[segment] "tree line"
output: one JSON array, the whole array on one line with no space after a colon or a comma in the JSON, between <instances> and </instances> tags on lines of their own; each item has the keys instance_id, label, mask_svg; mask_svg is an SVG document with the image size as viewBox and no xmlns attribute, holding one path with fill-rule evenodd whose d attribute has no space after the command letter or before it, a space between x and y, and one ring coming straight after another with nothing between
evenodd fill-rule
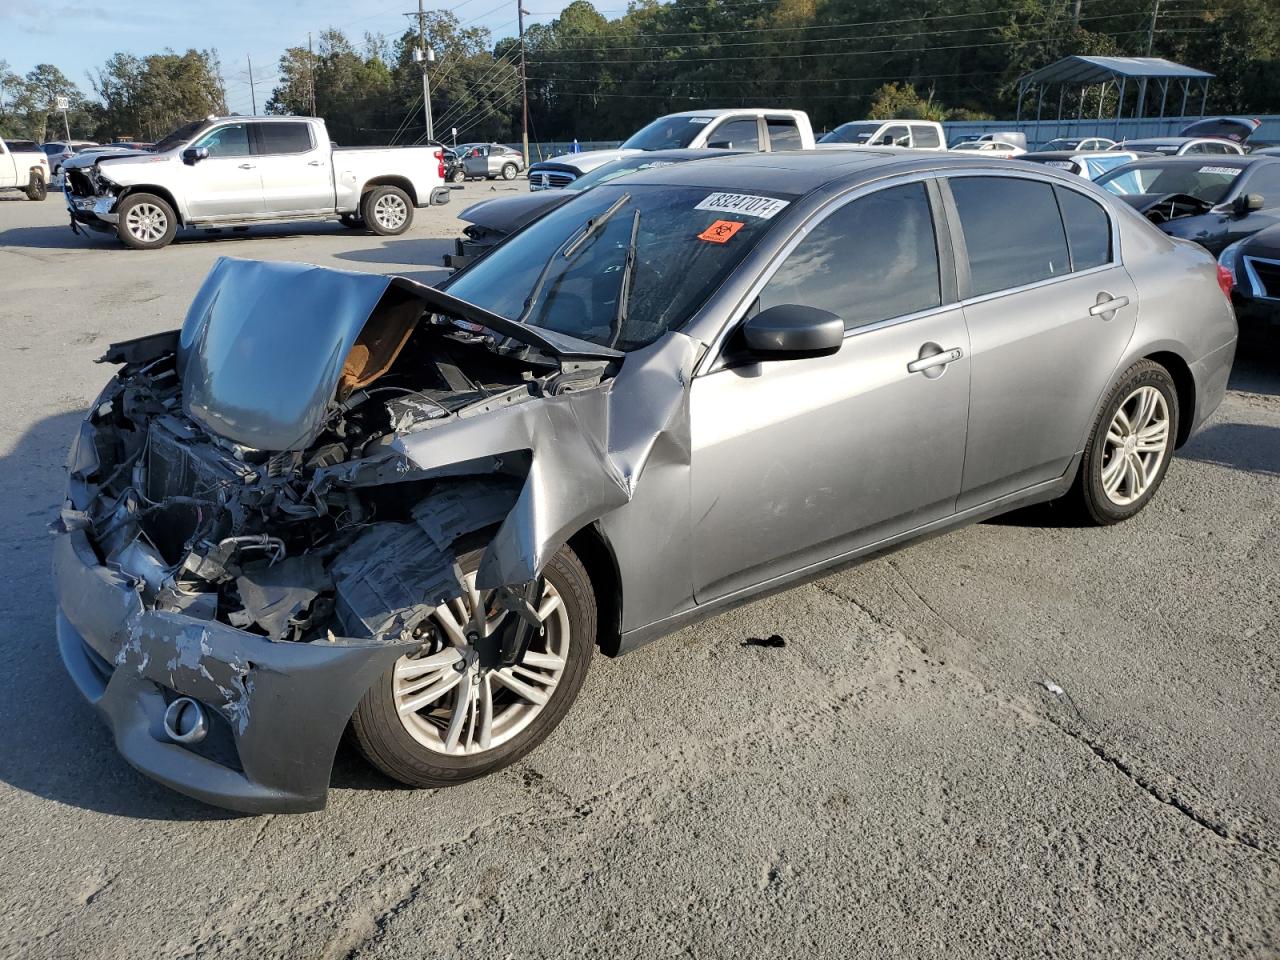
<instances>
[{"instance_id":1,"label":"tree line","mask_svg":"<svg viewBox=\"0 0 1280 960\"><path fill-rule=\"evenodd\" d=\"M704 107L759 104L806 109L819 130L859 118L895 115L937 119L1013 117L1017 77L1068 54L1158 56L1211 71L1210 113L1280 113L1280 21L1270 0L988 0L630 0L626 12L610 19L587 0L575 0L550 22L530 25L524 39L532 140L618 139L662 113ZM152 141L185 120L226 110L226 93L215 50L168 51L144 58L119 53L88 77L88 94L51 64L18 77L0 60L0 135L44 139L63 128L54 98L67 96L72 135L102 140L123 136ZM320 33L314 47L291 47L281 55L264 110L271 113L317 114L327 119L332 137L341 144L412 143L425 139L421 67L415 60L416 28L394 38L368 33L358 42L333 29ZM459 140L518 140L520 128L519 39L464 25L450 12L435 11L425 18L424 35L437 60L429 66L436 138L447 142L456 127ZM1100 107L1095 91L1082 107L1088 116Z\"/></svg>"}]
</instances>

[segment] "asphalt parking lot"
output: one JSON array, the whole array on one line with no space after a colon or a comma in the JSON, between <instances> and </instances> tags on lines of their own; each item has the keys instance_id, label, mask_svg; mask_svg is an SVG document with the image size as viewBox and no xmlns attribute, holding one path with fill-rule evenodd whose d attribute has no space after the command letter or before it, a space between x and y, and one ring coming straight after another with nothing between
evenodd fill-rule
<instances>
[{"instance_id":1,"label":"asphalt parking lot","mask_svg":"<svg viewBox=\"0 0 1280 960\"><path fill-rule=\"evenodd\" d=\"M110 372L92 362L110 342L177 326L207 269L222 254L437 279L464 200L525 187L470 184L450 207L418 211L417 226L400 238L378 238L328 224L187 237L159 252L130 252L109 238L72 236L59 194L42 203L0 198L0 490L3 629L0 648L0 955L7 957L763 957L1280 957L1280 340L1245 342L1227 401L1175 462L1157 499L1131 523L1104 530L1058 526L1051 510L970 527L719 617L615 661L598 656L574 711L543 747L499 776L436 793L404 790L370 771L350 748L340 751L327 810L312 815L252 817L226 814L159 788L122 763L105 729L64 677L55 647L46 524L61 501L63 455L75 424ZM748 643L778 634L784 648Z\"/></svg>"}]
</instances>

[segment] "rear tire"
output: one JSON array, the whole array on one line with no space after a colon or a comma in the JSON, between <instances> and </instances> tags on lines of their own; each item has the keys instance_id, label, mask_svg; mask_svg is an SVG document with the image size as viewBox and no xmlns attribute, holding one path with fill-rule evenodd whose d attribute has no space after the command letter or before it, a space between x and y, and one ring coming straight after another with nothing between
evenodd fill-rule
<instances>
[{"instance_id":1,"label":"rear tire","mask_svg":"<svg viewBox=\"0 0 1280 960\"><path fill-rule=\"evenodd\" d=\"M118 216L117 235L125 245L134 249L157 249L168 245L177 233L177 218L171 206L161 197L147 193L129 194L117 207Z\"/></svg>"},{"instance_id":2,"label":"rear tire","mask_svg":"<svg viewBox=\"0 0 1280 960\"><path fill-rule=\"evenodd\" d=\"M387 185L380 185L375 187L366 194L361 205L361 215L364 223L373 233L383 236L393 236L402 234L408 230L413 221L413 205L407 193L398 187Z\"/></svg>"},{"instance_id":3,"label":"rear tire","mask_svg":"<svg viewBox=\"0 0 1280 960\"><path fill-rule=\"evenodd\" d=\"M28 186L25 190L26 197L32 201L42 201L46 199L47 195L47 186L42 177L32 173Z\"/></svg>"},{"instance_id":4,"label":"rear tire","mask_svg":"<svg viewBox=\"0 0 1280 960\"><path fill-rule=\"evenodd\" d=\"M455 170L450 179L452 183L462 183L466 180L466 176L462 169Z\"/></svg>"},{"instance_id":5,"label":"rear tire","mask_svg":"<svg viewBox=\"0 0 1280 960\"><path fill-rule=\"evenodd\" d=\"M518 172L517 164L511 163L505 163L501 170L501 175L503 179L509 181L514 180Z\"/></svg>"},{"instance_id":6,"label":"rear tire","mask_svg":"<svg viewBox=\"0 0 1280 960\"><path fill-rule=\"evenodd\" d=\"M547 697L541 705L519 695L493 676L497 669L473 672L438 666L413 673L414 665L426 659L420 655L403 657L367 690L353 715L351 727L357 747L371 764L393 779L410 786L434 788L462 783L494 772L524 757L551 733L570 709L586 676L595 645L597 616L591 580L577 555L566 545L555 554L544 571L546 590L538 606L544 607L553 596L559 601L543 619L545 628L533 637L524 666L501 671L523 670L513 678ZM451 749L446 742L451 720L467 687L474 714L464 713L456 743ZM454 685L414 711L412 703L403 718L400 711L408 699L434 689L443 679L454 679ZM483 552L475 549L458 557L463 574L475 574ZM450 650L465 650L447 642L430 652L431 658L447 657ZM486 706L492 747L481 748ZM546 665L556 659L562 662L558 668ZM453 672L464 673L460 681ZM540 682L529 679L538 674Z\"/></svg>"},{"instance_id":7,"label":"rear tire","mask_svg":"<svg viewBox=\"0 0 1280 960\"><path fill-rule=\"evenodd\" d=\"M1096 525L1111 525L1132 517L1144 508L1162 483L1174 451L1180 418L1176 387L1164 366L1145 358L1134 364L1123 374L1106 399L1086 445L1075 484L1066 499L1083 521Z\"/></svg>"}]
</instances>

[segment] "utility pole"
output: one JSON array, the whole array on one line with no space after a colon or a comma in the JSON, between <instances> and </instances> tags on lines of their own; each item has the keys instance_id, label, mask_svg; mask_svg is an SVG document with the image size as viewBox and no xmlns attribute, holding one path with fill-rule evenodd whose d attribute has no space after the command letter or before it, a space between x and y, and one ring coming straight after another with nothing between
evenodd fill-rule
<instances>
[{"instance_id":1,"label":"utility pole","mask_svg":"<svg viewBox=\"0 0 1280 960\"><path fill-rule=\"evenodd\" d=\"M316 114L316 106L314 76L314 57L312 43L312 35L309 31L308 36L308 79L310 110L310 114L313 118Z\"/></svg>"},{"instance_id":2,"label":"utility pole","mask_svg":"<svg viewBox=\"0 0 1280 960\"><path fill-rule=\"evenodd\" d=\"M251 97L252 111L253 115L257 116L256 99L256 91L254 81L251 58L251 55L246 55L249 77L249 83L251 90Z\"/></svg>"},{"instance_id":3,"label":"utility pole","mask_svg":"<svg viewBox=\"0 0 1280 960\"><path fill-rule=\"evenodd\" d=\"M520 77L522 104L522 143L523 159L526 170L529 163L528 127L528 107L524 25L523 18L526 12L523 8L521 0L517 0L520 53Z\"/></svg>"},{"instance_id":4,"label":"utility pole","mask_svg":"<svg viewBox=\"0 0 1280 960\"><path fill-rule=\"evenodd\" d=\"M419 46L413 58L421 63L422 74L425 129L427 141L434 141L433 120L428 70L429 64L434 61L434 52L427 46L425 38L425 15L423 0L418 0L418 17Z\"/></svg>"},{"instance_id":5,"label":"utility pole","mask_svg":"<svg viewBox=\"0 0 1280 960\"><path fill-rule=\"evenodd\" d=\"M1072 18L1073 27L1078 29L1079 25L1082 0L1074 0Z\"/></svg>"},{"instance_id":6,"label":"utility pole","mask_svg":"<svg viewBox=\"0 0 1280 960\"><path fill-rule=\"evenodd\" d=\"M1147 41L1146 52L1146 56L1150 57L1152 53L1154 38L1160 7L1161 0L1154 0L1154 4L1152 12Z\"/></svg>"}]
</instances>

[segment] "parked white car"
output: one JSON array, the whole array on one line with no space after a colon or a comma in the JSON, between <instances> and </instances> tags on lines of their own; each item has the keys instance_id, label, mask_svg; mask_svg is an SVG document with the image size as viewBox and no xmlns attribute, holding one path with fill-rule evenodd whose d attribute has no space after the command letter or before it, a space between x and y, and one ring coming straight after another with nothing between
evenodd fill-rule
<instances>
[{"instance_id":1,"label":"parked white car","mask_svg":"<svg viewBox=\"0 0 1280 960\"><path fill-rule=\"evenodd\" d=\"M822 136L818 142L819 149L846 148L891 147L942 151L946 151L946 139L941 125L935 122L914 120L867 120L844 123Z\"/></svg>"},{"instance_id":2,"label":"parked white car","mask_svg":"<svg viewBox=\"0 0 1280 960\"><path fill-rule=\"evenodd\" d=\"M1024 148L1008 142L996 140L973 140L960 143L951 148L951 152L982 152L988 155L994 155L1008 158L1022 155L1027 152Z\"/></svg>"},{"instance_id":3,"label":"parked white car","mask_svg":"<svg viewBox=\"0 0 1280 960\"><path fill-rule=\"evenodd\" d=\"M689 111L662 116L647 125L615 149L564 154L529 165L530 190L562 188L579 177L607 163L638 152L659 150L713 148L752 152L813 149L815 145L810 119L803 111L762 108L727 108Z\"/></svg>"},{"instance_id":4,"label":"parked white car","mask_svg":"<svg viewBox=\"0 0 1280 960\"><path fill-rule=\"evenodd\" d=\"M1136 139L1123 141L1109 149L1167 156L1204 155L1221 155L1240 156L1245 154L1245 150L1240 143L1218 137L1191 137L1177 136Z\"/></svg>"},{"instance_id":5,"label":"parked white car","mask_svg":"<svg viewBox=\"0 0 1280 960\"><path fill-rule=\"evenodd\" d=\"M30 141L6 141L0 138L0 190L19 190L25 192L29 199L39 201L45 200L50 179L48 158L40 148Z\"/></svg>"},{"instance_id":6,"label":"parked white car","mask_svg":"<svg viewBox=\"0 0 1280 960\"><path fill-rule=\"evenodd\" d=\"M352 228L365 227L379 235L402 235L411 225L415 208L448 202L450 192L444 181L444 149L438 146L379 148L333 148L323 119L280 117L211 117L183 126L148 150L78 156L65 162L67 203L73 222L104 232L114 232L128 246L139 249L161 248L173 240L179 225L244 228L259 223L337 218Z\"/></svg>"}]
</instances>

